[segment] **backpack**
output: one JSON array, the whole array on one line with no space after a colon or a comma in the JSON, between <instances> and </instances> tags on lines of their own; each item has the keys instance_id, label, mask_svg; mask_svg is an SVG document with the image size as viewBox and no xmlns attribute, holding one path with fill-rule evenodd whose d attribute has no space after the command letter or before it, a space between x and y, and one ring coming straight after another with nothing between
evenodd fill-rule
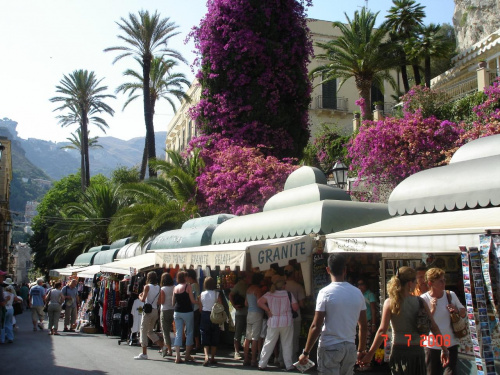
<instances>
[{"instance_id":1,"label":"backpack","mask_svg":"<svg viewBox=\"0 0 500 375\"><path fill-rule=\"evenodd\" d=\"M225 311L224 307L218 300L218 293L216 293L216 301L213 306L211 311L210 318L210 319L213 324L217 324L219 325L224 323L227 319L227 315Z\"/></svg>"}]
</instances>

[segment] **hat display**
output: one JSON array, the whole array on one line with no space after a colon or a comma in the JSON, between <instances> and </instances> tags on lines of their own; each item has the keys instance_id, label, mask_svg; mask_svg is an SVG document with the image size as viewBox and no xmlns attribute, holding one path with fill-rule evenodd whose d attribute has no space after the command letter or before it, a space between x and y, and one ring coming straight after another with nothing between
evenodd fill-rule
<instances>
[{"instance_id":1,"label":"hat display","mask_svg":"<svg viewBox=\"0 0 500 375\"><path fill-rule=\"evenodd\" d=\"M7 278L4 280L4 284L10 285L14 284L14 283L11 278Z\"/></svg>"}]
</instances>

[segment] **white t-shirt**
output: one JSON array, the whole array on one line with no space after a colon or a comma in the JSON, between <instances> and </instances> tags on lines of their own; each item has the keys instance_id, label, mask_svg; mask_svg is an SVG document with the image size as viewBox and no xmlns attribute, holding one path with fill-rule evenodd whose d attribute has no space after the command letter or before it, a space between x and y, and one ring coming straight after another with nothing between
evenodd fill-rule
<instances>
[{"instance_id":1,"label":"white t-shirt","mask_svg":"<svg viewBox=\"0 0 500 375\"><path fill-rule=\"evenodd\" d=\"M12 306L14 301L15 295L9 292L4 290L3 295L5 300L8 298L6 297L10 297L8 301L7 301L5 306L8 310L8 308L13 308L13 306Z\"/></svg>"},{"instance_id":2,"label":"white t-shirt","mask_svg":"<svg viewBox=\"0 0 500 375\"><path fill-rule=\"evenodd\" d=\"M172 297L174 286L164 286L160 288L162 289L160 290L164 292L164 302L161 307L162 312L163 311L168 310L173 310L174 308L172 304Z\"/></svg>"},{"instance_id":3,"label":"white t-shirt","mask_svg":"<svg viewBox=\"0 0 500 375\"><path fill-rule=\"evenodd\" d=\"M202 311L204 311L211 312L212 308L216 301L218 292L214 290L208 290L201 293L200 298L202 305Z\"/></svg>"},{"instance_id":4,"label":"white t-shirt","mask_svg":"<svg viewBox=\"0 0 500 375\"><path fill-rule=\"evenodd\" d=\"M437 340L436 344L431 333L429 339L422 342L422 345L434 349L441 350L441 346L438 344L450 342L449 347L459 345L459 341L455 336L452 329L449 310L447 309L448 301L446 293L445 291L442 297L438 299L436 309L433 316L434 320L441 332L442 338ZM456 305L460 309L464 308L460 301L454 292L450 290L452 304ZM428 292L420 296L427 304L431 308L431 297Z\"/></svg>"},{"instance_id":5,"label":"white t-shirt","mask_svg":"<svg viewBox=\"0 0 500 375\"><path fill-rule=\"evenodd\" d=\"M328 347L339 343L346 342L355 343L357 322L361 311L366 309L366 305L365 300L360 290L347 282L333 282L320 290L317 297L316 306L315 311L325 312L325 319L324 323L319 341L319 346L324 347Z\"/></svg>"}]
</instances>

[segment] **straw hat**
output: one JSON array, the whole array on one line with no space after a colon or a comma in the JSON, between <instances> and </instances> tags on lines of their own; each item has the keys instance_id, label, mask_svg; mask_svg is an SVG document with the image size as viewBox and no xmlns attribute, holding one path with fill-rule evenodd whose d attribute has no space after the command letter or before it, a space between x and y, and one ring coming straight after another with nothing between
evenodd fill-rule
<instances>
[{"instance_id":1,"label":"straw hat","mask_svg":"<svg viewBox=\"0 0 500 375\"><path fill-rule=\"evenodd\" d=\"M14 283L11 278L7 278L4 280L4 284L10 285L14 284Z\"/></svg>"}]
</instances>

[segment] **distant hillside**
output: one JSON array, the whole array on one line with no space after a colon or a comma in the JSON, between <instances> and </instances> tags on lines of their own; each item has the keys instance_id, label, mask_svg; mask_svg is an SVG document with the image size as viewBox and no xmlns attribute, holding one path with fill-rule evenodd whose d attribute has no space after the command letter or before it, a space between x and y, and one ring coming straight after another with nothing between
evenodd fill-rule
<instances>
[{"instance_id":1,"label":"distant hillside","mask_svg":"<svg viewBox=\"0 0 500 375\"><path fill-rule=\"evenodd\" d=\"M18 140L21 146L25 151L26 158L34 165L39 168L49 176L52 180L57 180L69 174L77 172L80 167L80 156L78 150L62 150L61 147L68 145L70 142L53 142L33 138L25 139L18 138L15 129L17 123L8 119L0 120L0 129L5 127L14 135L14 139ZM114 169L123 166L128 167L139 166L142 159L144 144L144 138L140 137L126 141L112 137L99 137L98 142L103 148L94 148L90 149L90 171L92 176L100 173L109 177ZM155 136L157 157L161 159L165 158L165 148L166 132L156 132Z\"/></svg>"},{"instance_id":2,"label":"distant hillside","mask_svg":"<svg viewBox=\"0 0 500 375\"><path fill-rule=\"evenodd\" d=\"M33 164L27 159L23 148L15 130L15 123L5 119L0 121L0 135L6 137L11 141L12 149L13 180L11 183L10 209L15 212L24 212L26 202L37 200L44 195L47 190L47 186L44 186L35 181L36 179L51 180L51 178L42 170ZM17 214L13 219L17 221L23 221L22 214Z\"/></svg>"}]
</instances>

